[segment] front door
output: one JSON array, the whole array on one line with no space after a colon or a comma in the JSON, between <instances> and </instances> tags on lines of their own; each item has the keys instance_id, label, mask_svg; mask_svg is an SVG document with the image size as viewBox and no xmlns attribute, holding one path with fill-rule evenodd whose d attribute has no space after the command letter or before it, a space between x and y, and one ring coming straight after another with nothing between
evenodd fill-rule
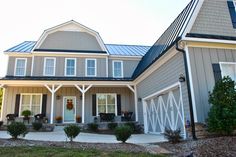
<instances>
[{"instance_id":1,"label":"front door","mask_svg":"<svg viewBox=\"0 0 236 157\"><path fill-rule=\"evenodd\" d=\"M75 122L76 108L76 97L71 97L67 96L69 97L64 97L63 100L63 122L66 123L73 123Z\"/></svg>"}]
</instances>

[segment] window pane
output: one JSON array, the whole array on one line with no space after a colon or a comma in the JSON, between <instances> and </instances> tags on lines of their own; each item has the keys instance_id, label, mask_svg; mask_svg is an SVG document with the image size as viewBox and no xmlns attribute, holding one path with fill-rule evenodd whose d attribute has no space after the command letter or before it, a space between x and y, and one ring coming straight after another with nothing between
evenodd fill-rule
<instances>
[{"instance_id":1,"label":"window pane","mask_svg":"<svg viewBox=\"0 0 236 157\"><path fill-rule=\"evenodd\" d=\"M32 95L32 108L31 106L32 115L39 114L40 112L40 104L41 96L39 95Z\"/></svg>"},{"instance_id":2,"label":"window pane","mask_svg":"<svg viewBox=\"0 0 236 157\"><path fill-rule=\"evenodd\" d=\"M26 110L30 110L30 99L31 99L30 95L22 95L22 100L20 101L22 101L21 105L21 109L20 114L21 116L22 111Z\"/></svg>"},{"instance_id":3,"label":"window pane","mask_svg":"<svg viewBox=\"0 0 236 157\"><path fill-rule=\"evenodd\" d=\"M115 113L115 108L116 110L115 103L115 95L113 94L97 94L98 111L98 115L100 113Z\"/></svg>"},{"instance_id":4,"label":"window pane","mask_svg":"<svg viewBox=\"0 0 236 157\"><path fill-rule=\"evenodd\" d=\"M66 75L75 75L75 60L73 59L67 59L66 68Z\"/></svg>"},{"instance_id":5,"label":"window pane","mask_svg":"<svg viewBox=\"0 0 236 157\"><path fill-rule=\"evenodd\" d=\"M114 68L113 71L114 69L114 77L122 77L122 68L121 64L123 63L120 62L114 62L114 66L113 64Z\"/></svg>"},{"instance_id":6,"label":"window pane","mask_svg":"<svg viewBox=\"0 0 236 157\"><path fill-rule=\"evenodd\" d=\"M87 75L90 76L95 76L96 75L95 72L95 60L87 60Z\"/></svg>"},{"instance_id":7,"label":"window pane","mask_svg":"<svg viewBox=\"0 0 236 157\"><path fill-rule=\"evenodd\" d=\"M24 76L25 74L25 67L26 61L23 59L18 59L16 65L16 70L15 74L18 76Z\"/></svg>"},{"instance_id":8,"label":"window pane","mask_svg":"<svg viewBox=\"0 0 236 157\"><path fill-rule=\"evenodd\" d=\"M54 67L55 63L54 64L55 60L53 59L46 59L45 68L45 75L54 75L54 74L55 65Z\"/></svg>"},{"instance_id":9,"label":"window pane","mask_svg":"<svg viewBox=\"0 0 236 157\"><path fill-rule=\"evenodd\" d=\"M115 113L115 105L108 105L107 108L108 112L107 110L107 113Z\"/></svg>"},{"instance_id":10,"label":"window pane","mask_svg":"<svg viewBox=\"0 0 236 157\"><path fill-rule=\"evenodd\" d=\"M227 76L231 77L232 80L236 81L236 72L235 74L236 68L235 67L236 65L234 64L223 64L221 65L222 67L222 76Z\"/></svg>"}]
</instances>

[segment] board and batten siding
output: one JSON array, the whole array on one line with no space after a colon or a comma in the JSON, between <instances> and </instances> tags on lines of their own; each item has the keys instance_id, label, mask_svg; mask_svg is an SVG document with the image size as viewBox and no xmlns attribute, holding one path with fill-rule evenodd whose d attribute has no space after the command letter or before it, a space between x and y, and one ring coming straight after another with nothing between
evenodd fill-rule
<instances>
[{"instance_id":1,"label":"board and batten siding","mask_svg":"<svg viewBox=\"0 0 236 157\"><path fill-rule=\"evenodd\" d=\"M179 77L181 73L185 75L184 65L183 56L183 54L179 52L160 67L141 82L137 84L137 97L140 98L144 98L150 95L166 88L174 84L179 81ZM186 82L183 82L182 84L181 82L184 110L185 118L185 122L186 120L190 120L189 111L189 105L188 100L187 87ZM139 122L143 124L143 105L141 101L139 101L138 104ZM171 50L174 51L176 50Z\"/></svg>"},{"instance_id":2,"label":"board and batten siding","mask_svg":"<svg viewBox=\"0 0 236 157\"><path fill-rule=\"evenodd\" d=\"M132 75L140 60L130 60L124 59L120 58L122 59L109 59L108 62L108 71L109 75L107 76L112 77L113 77L113 61L123 61L123 77L132 77Z\"/></svg>"},{"instance_id":3,"label":"board and batten siding","mask_svg":"<svg viewBox=\"0 0 236 157\"><path fill-rule=\"evenodd\" d=\"M190 32L190 33L209 34L216 35L231 36L235 36L236 38L236 32L234 28L233 27L230 15L229 10L227 3L227 0L205 0L203 3L202 7Z\"/></svg>"},{"instance_id":4,"label":"board and batten siding","mask_svg":"<svg viewBox=\"0 0 236 157\"><path fill-rule=\"evenodd\" d=\"M65 69L65 58L76 58L76 76L79 77L85 77L86 59L87 58L81 57L55 57L56 59L56 69L55 76L57 76L62 77L66 75L64 75ZM41 57L43 56L35 56L34 59L34 65L33 76L43 76L44 64L44 58L48 56ZM97 77L106 77L106 58L95 58L97 63Z\"/></svg>"},{"instance_id":5,"label":"board and batten siding","mask_svg":"<svg viewBox=\"0 0 236 157\"><path fill-rule=\"evenodd\" d=\"M25 64L27 64L26 69L26 76L30 76L31 74L32 57L17 57L9 56L8 63L7 75L10 76L14 76L15 68L15 64L16 58L25 58L27 59L27 63Z\"/></svg>"},{"instance_id":6,"label":"board and batten siding","mask_svg":"<svg viewBox=\"0 0 236 157\"><path fill-rule=\"evenodd\" d=\"M208 117L208 113L211 106L208 102L209 94L213 89L215 84L214 74L213 71L212 64L222 62L236 62L236 50L226 49L203 48L192 47L189 47L188 49L190 57L191 68L193 81L194 92L196 104L198 119L199 122L205 122L206 118Z\"/></svg>"}]
</instances>

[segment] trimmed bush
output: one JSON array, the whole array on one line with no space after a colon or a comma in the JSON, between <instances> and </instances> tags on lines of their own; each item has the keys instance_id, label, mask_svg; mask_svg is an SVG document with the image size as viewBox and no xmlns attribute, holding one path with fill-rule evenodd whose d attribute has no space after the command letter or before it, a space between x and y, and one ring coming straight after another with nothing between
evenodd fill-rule
<instances>
[{"instance_id":1,"label":"trimmed bush","mask_svg":"<svg viewBox=\"0 0 236 157\"><path fill-rule=\"evenodd\" d=\"M43 125L41 124L43 123L38 122L34 122L33 124L32 122L33 129L37 131L41 129Z\"/></svg>"},{"instance_id":2,"label":"trimmed bush","mask_svg":"<svg viewBox=\"0 0 236 157\"><path fill-rule=\"evenodd\" d=\"M165 128L164 137L168 139L168 141L172 143L176 143L180 142L180 141L182 138L180 134L181 134L181 129L180 128L176 130L172 130L172 129Z\"/></svg>"},{"instance_id":3,"label":"trimmed bush","mask_svg":"<svg viewBox=\"0 0 236 157\"><path fill-rule=\"evenodd\" d=\"M119 125L116 123L108 123L108 128L111 130L115 130L115 128Z\"/></svg>"},{"instance_id":4,"label":"trimmed bush","mask_svg":"<svg viewBox=\"0 0 236 157\"><path fill-rule=\"evenodd\" d=\"M123 126L117 127L115 130L115 134L116 138L118 141L122 141L124 143L129 139L132 133L132 130L129 126L125 125Z\"/></svg>"},{"instance_id":5,"label":"trimmed bush","mask_svg":"<svg viewBox=\"0 0 236 157\"><path fill-rule=\"evenodd\" d=\"M208 131L214 133L226 135L229 135L233 133L233 132L236 128L236 95L235 82L229 77L224 77L224 78L216 83L212 93L210 93L209 97L209 101L212 105L212 106L208 115L207 123L208 127Z\"/></svg>"},{"instance_id":6,"label":"trimmed bush","mask_svg":"<svg viewBox=\"0 0 236 157\"><path fill-rule=\"evenodd\" d=\"M129 122L127 123L125 123L125 125L130 127L132 131L133 134L136 130L136 126L135 123Z\"/></svg>"},{"instance_id":7,"label":"trimmed bush","mask_svg":"<svg viewBox=\"0 0 236 157\"><path fill-rule=\"evenodd\" d=\"M29 117L31 115L31 111L29 110L24 110L23 112L22 110L22 115L25 117Z\"/></svg>"},{"instance_id":8,"label":"trimmed bush","mask_svg":"<svg viewBox=\"0 0 236 157\"><path fill-rule=\"evenodd\" d=\"M12 122L11 124L7 126L7 130L8 134L9 134L13 137L11 138L17 139L18 137L18 136L22 135L24 137L28 132L27 133L27 128L24 123L20 122Z\"/></svg>"},{"instance_id":9,"label":"trimmed bush","mask_svg":"<svg viewBox=\"0 0 236 157\"><path fill-rule=\"evenodd\" d=\"M65 127L64 130L65 133L70 140L72 142L75 137L78 136L79 132L80 134L80 127L79 127L76 125L69 125Z\"/></svg>"},{"instance_id":10,"label":"trimmed bush","mask_svg":"<svg viewBox=\"0 0 236 157\"><path fill-rule=\"evenodd\" d=\"M96 132L98 131L98 124L94 123L89 123L88 125L88 129L91 131Z\"/></svg>"}]
</instances>

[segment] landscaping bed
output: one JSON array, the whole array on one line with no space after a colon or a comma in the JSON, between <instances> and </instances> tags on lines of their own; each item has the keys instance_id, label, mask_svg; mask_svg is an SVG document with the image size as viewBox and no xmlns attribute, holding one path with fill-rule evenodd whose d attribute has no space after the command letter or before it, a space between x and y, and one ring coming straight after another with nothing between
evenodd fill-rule
<instances>
[{"instance_id":1,"label":"landscaping bed","mask_svg":"<svg viewBox=\"0 0 236 157\"><path fill-rule=\"evenodd\" d=\"M195 157L196 156L201 156L214 157L218 156L227 157L235 157L236 155L236 136L226 136L224 137L220 137L208 138L200 139L195 141L189 140L191 141L184 141L180 143L175 144L167 143L169 142L160 143L156 144L158 145L163 148L164 148L169 151L173 152L174 155L179 156L183 156L183 154L187 154L191 152L192 151Z\"/></svg>"}]
</instances>

